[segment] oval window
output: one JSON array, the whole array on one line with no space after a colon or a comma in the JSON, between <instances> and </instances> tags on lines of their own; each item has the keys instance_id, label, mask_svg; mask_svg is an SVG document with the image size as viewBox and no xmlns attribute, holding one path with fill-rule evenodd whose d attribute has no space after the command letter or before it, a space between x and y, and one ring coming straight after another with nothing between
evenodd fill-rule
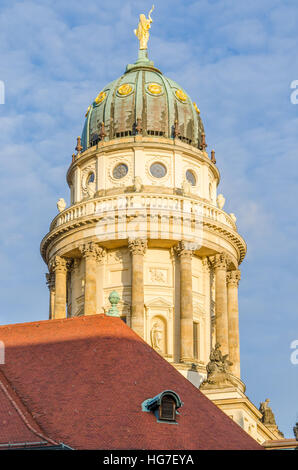
<instances>
[{"instance_id":1,"label":"oval window","mask_svg":"<svg viewBox=\"0 0 298 470\"><path fill-rule=\"evenodd\" d=\"M126 176L128 172L128 168L126 164L123 163L117 164L113 170L113 177L116 179L120 179Z\"/></svg>"},{"instance_id":2,"label":"oval window","mask_svg":"<svg viewBox=\"0 0 298 470\"><path fill-rule=\"evenodd\" d=\"M158 178L162 178L167 174L167 170L164 164L163 164L159 162L155 162L157 163L153 163L150 167L150 172L153 177Z\"/></svg>"},{"instance_id":3,"label":"oval window","mask_svg":"<svg viewBox=\"0 0 298 470\"><path fill-rule=\"evenodd\" d=\"M95 179L95 175L92 171L92 173L90 173L87 179L87 184L94 183Z\"/></svg>"},{"instance_id":4,"label":"oval window","mask_svg":"<svg viewBox=\"0 0 298 470\"><path fill-rule=\"evenodd\" d=\"M196 178L194 174L191 170L187 170L186 173L186 178L189 183L191 183L192 186L196 186Z\"/></svg>"}]
</instances>

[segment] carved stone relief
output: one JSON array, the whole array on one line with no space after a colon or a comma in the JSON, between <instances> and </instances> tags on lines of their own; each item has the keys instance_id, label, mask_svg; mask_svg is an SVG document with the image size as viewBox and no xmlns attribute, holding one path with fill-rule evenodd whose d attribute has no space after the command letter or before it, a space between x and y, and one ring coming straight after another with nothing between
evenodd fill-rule
<instances>
[{"instance_id":1,"label":"carved stone relief","mask_svg":"<svg viewBox=\"0 0 298 470\"><path fill-rule=\"evenodd\" d=\"M96 174L96 169L95 162L85 167L82 171L82 177L81 181L82 181L81 187L82 185L82 194L84 198L91 198L94 196L96 189L96 185L95 176L93 180L88 181L91 174Z\"/></svg>"},{"instance_id":2,"label":"carved stone relief","mask_svg":"<svg viewBox=\"0 0 298 470\"><path fill-rule=\"evenodd\" d=\"M149 269L150 277L150 281L155 284L166 284L167 282L167 270L164 270L156 268L151 268Z\"/></svg>"}]
</instances>

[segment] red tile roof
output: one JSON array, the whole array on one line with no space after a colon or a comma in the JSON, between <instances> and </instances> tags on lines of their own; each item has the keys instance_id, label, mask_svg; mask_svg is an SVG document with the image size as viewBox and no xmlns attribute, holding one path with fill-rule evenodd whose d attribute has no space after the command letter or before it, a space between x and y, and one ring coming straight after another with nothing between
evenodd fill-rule
<instances>
[{"instance_id":1,"label":"red tile roof","mask_svg":"<svg viewBox=\"0 0 298 470\"><path fill-rule=\"evenodd\" d=\"M43 434L42 430L40 428L26 408L2 372L0 370L0 450L6 447L27 446L31 447L37 445L41 446L48 445L55 445L56 443Z\"/></svg>"},{"instance_id":2,"label":"red tile roof","mask_svg":"<svg viewBox=\"0 0 298 470\"><path fill-rule=\"evenodd\" d=\"M103 314L94 316L11 325L0 327L0 339L5 345L5 363L0 369L14 389L23 405L28 411L28 423L31 418L42 435L49 436L54 442L61 442L77 449L259 449L263 448L225 414L118 318L108 317ZM175 390L185 405L179 410L178 425L158 423L153 413L142 412L141 405L144 400L152 397L167 389ZM0 426L0 443L9 440L36 440L33 435L10 404L0 398L0 423L5 419L9 426Z\"/></svg>"}]
</instances>

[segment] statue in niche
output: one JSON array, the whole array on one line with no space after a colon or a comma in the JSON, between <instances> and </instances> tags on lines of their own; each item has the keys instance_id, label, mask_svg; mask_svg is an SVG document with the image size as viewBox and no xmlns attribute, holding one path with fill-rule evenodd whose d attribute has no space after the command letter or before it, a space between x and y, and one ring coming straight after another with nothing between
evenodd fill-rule
<instances>
[{"instance_id":1,"label":"statue in niche","mask_svg":"<svg viewBox=\"0 0 298 470\"><path fill-rule=\"evenodd\" d=\"M151 337L151 344L154 349L158 352L161 353L162 351L162 344L163 334L163 330L158 321L155 321L153 324L150 335Z\"/></svg>"},{"instance_id":2,"label":"statue in niche","mask_svg":"<svg viewBox=\"0 0 298 470\"><path fill-rule=\"evenodd\" d=\"M276 423L274 414L272 411L271 407L269 407L269 402L271 401L267 398L265 401L260 403L259 411L262 413L262 422L266 425L272 425L276 426Z\"/></svg>"}]
</instances>

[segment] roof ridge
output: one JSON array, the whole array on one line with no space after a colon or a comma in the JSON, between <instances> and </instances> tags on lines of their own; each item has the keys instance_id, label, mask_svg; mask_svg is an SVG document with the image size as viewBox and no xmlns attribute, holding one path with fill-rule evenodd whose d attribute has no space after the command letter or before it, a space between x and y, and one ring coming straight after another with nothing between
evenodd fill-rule
<instances>
[{"instance_id":1,"label":"roof ridge","mask_svg":"<svg viewBox=\"0 0 298 470\"><path fill-rule=\"evenodd\" d=\"M53 445L57 445L59 443L44 435L40 427L33 417L32 415L26 407L14 388L13 388L2 370L0 370L0 388L3 392L22 420L27 428L33 433L40 438L44 440ZM28 414L32 420L35 425L37 429L35 429L33 425L30 424L28 418L27 420L26 414Z\"/></svg>"},{"instance_id":2,"label":"roof ridge","mask_svg":"<svg viewBox=\"0 0 298 470\"><path fill-rule=\"evenodd\" d=\"M76 321L79 319L84 318L86 317L72 317L53 319L49 319L37 320L29 322L14 323L2 325L0 325L0 329L9 329L13 327L24 326L30 326L40 324L44 324L49 323L47 324L58 323L63 323L66 321L73 320L71 321ZM88 315L88 319L90 317L102 317L107 316L103 313L98 314Z\"/></svg>"}]
</instances>

